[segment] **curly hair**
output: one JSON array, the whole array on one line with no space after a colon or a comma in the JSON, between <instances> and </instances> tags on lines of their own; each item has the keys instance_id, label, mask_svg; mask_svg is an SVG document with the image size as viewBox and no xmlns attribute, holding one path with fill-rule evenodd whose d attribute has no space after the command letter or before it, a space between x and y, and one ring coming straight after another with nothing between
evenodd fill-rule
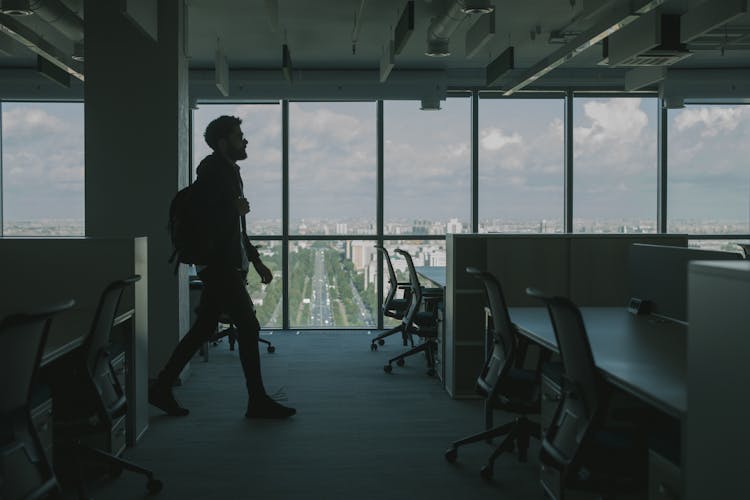
<instances>
[{"instance_id":1,"label":"curly hair","mask_svg":"<svg viewBox=\"0 0 750 500\"><path fill-rule=\"evenodd\" d=\"M219 140L223 138L228 138L234 128L242 123L242 121L239 117L223 115L210 122L206 128L204 135L204 138L209 147L213 150L217 149Z\"/></svg>"}]
</instances>

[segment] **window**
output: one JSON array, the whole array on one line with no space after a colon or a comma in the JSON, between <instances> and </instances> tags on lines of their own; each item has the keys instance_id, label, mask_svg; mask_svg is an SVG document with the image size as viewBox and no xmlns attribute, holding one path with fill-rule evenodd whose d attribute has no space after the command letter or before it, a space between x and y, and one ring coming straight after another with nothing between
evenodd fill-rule
<instances>
[{"instance_id":1,"label":"window","mask_svg":"<svg viewBox=\"0 0 750 500\"><path fill-rule=\"evenodd\" d=\"M322 235L375 234L376 193L377 139L375 130L376 106L375 102L355 103L328 102L324 103L291 103L289 112L290 142L289 160L290 184L290 234L302 235L311 234Z\"/></svg>"},{"instance_id":2,"label":"window","mask_svg":"<svg viewBox=\"0 0 750 500\"><path fill-rule=\"evenodd\" d=\"M750 144L747 139L750 135L750 106L744 105L728 106L704 105L669 111L668 168L668 232L698 234L750 234Z\"/></svg>"},{"instance_id":3,"label":"window","mask_svg":"<svg viewBox=\"0 0 750 500\"><path fill-rule=\"evenodd\" d=\"M84 229L84 112L82 103L58 103L4 102L2 106L2 173L0 180L2 209L0 215L2 234L6 236L83 236Z\"/></svg>"},{"instance_id":4,"label":"window","mask_svg":"<svg viewBox=\"0 0 750 500\"><path fill-rule=\"evenodd\" d=\"M205 142L203 135L208 123L222 115L238 116L242 121L241 127L248 142L247 150L248 158L238 163L243 181L245 197L249 200L251 211L247 216L248 232L252 238L261 235L282 235L282 188L281 169L282 165L281 106L277 104L221 105L201 105L193 114L193 156L194 174L201 160L212 152Z\"/></svg>"},{"instance_id":5,"label":"window","mask_svg":"<svg viewBox=\"0 0 750 500\"><path fill-rule=\"evenodd\" d=\"M528 233L563 233L563 225L564 107L562 99L481 99L479 109L479 232Z\"/></svg>"},{"instance_id":6,"label":"window","mask_svg":"<svg viewBox=\"0 0 750 500\"><path fill-rule=\"evenodd\" d=\"M657 99L628 98L576 98L574 102L574 128L573 132L574 150L574 210L574 232L601 233L656 233L657 180Z\"/></svg>"},{"instance_id":7,"label":"window","mask_svg":"<svg viewBox=\"0 0 750 500\"><path fill-rule=\"evenodd\" d=\"M374 257L376 253L374 241L358 240L312 240L312 241L290 241L289 266L289 285L290 327L347 328L375 327L377 323L377 263Z\"/></svg>"},{"instance_id":8,"label":"window","mask_svg":"<svg viewBox=\"0 0 750 500\"><path fill-rule=\"evenodd\" d=\"M420 111L418 101L387 101L384 105L384 233L389 235L408 234L442 235L448 232L457 233L470 232L471 146L470 99L466 98L451 98L441 103L442 109L438 111Z\"/></svg>"}]
</instances>

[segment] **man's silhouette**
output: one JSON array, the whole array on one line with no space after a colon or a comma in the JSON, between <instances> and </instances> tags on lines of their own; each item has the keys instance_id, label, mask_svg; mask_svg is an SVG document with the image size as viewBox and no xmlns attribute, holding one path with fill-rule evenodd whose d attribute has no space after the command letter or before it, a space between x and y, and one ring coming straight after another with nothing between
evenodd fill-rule
<instances>
[{"instance_id":1,"label":"man's silhouette","mask_svg":"<svg viewBox=\"0 0 750 500\"><path fill-rule=\"evenodd\" d=\"M258 342L260 327L253 305L246 288L246 276L251 262L264 284L270 283L273 277L271 272L263 263L256 248L248 241L244 228L244 217L249 211L249 204L243 193L243 185L236 161L247 159L246 142L240 127L242 120L231 116L220 116L207 126L204 136L213 153L202 160L198 167L193 196L200 209L202 226L209 236L212 250L206 265L198 266L198 274L204 284L195 324L179 343L149 391L149 402L172 416L185 416L190 412L179 405L172 393L172 387L181 371L203 343L214 333L221 313L228 314L237 330L240 360L245 377L248 393L247 418L285 418L295 414L297 410L279 404L266 394L261 374Z\"/></svg>"}]
</instances>

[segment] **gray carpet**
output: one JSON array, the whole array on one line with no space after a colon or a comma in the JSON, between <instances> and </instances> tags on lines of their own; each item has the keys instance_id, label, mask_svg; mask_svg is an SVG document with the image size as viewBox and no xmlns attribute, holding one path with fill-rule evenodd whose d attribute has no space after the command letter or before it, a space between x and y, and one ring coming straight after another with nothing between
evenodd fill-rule
<instances>
[{"instance_id":1,"label":"gray carpet","mask_svg":"<svg viewBox=\"0 0 750 500\"><path fill-rule=\"evenodd\" d=\"M261 353L266 388L270 394L280 390L288 396L286 403L299 409L297 415L286 421L261 421L244 419L246 399L237 352L230 352L226 341L211 349L208 364L196 356L189 381L174 394L192 413L184 418L167 417L154 409L149 429L138 446L126 451L124 457L154 470L165 486L157 499L428 499L499 499L519 500L543 498L538 484L537 443L532 443L529 464L519 464L514 455L505 456L496 463L494 480L486 483L478 473L492 448L481 442L461 449L456 464L447 463L442 454L450 441L482 429L481 401L452 401L437 380L425 375L424 358L418 355L389 375L381 369L386 359L403 349L398 341L390 341L377 352L369 351L369 336L364 332L278 332L266 337L278 347L275 354ZM101 482L92 488L96 500L145 499L145 479L126 471L119 479ZM497 413L498 422L508 417Z\"/></svg>"}]
</instances>

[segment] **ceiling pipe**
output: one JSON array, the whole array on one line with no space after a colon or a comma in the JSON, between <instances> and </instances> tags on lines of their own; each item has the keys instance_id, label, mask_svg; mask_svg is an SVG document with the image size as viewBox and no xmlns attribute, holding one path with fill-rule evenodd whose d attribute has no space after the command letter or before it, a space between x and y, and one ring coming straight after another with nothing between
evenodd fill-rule
<instances>
[{"instance_id":1,"label":"ceiling pipe","mask_svg":"<svg viewBox=\"0 0 750 500\"><path fill-rule=\"evenodd\" d=\"M481 14L490 12L494 9L489 2L479 2L467 0L456 0L445 12L442 16L433 19L428 29L427 38L427 49L425 54L432 57L444 57L450 55L449 42L452 35L468 15L477 13Z\"/></svg>"}]
</instances>

